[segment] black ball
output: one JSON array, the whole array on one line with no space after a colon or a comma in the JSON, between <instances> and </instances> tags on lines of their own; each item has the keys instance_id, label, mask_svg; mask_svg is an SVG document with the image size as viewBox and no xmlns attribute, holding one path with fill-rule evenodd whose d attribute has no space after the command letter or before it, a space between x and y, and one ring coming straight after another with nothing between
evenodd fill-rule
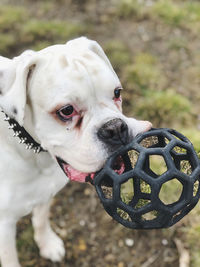
<instances>
[{"instance_id":1,"label":"black ball","mask_svg":"<svg viewBox=\"0 0 200 267\"><path fill-rule=\"evenodd\" d=\"M200 195L200 162L191 142L184 136L175 130L169 129L153 129L135 137L132 142L116 151L107 161L103 169L98 173L94 179L94 184L99 197L107 213L124 226L135 229L149 229L164 228L172 226L185 216L198 202Z\"/></svg>"}]
</instances>

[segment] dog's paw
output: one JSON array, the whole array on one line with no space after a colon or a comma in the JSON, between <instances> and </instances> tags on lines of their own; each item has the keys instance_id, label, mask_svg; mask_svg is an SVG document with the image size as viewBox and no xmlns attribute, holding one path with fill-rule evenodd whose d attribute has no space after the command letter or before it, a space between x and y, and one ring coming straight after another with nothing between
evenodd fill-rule
<instances>
[{"instance_id":1,"label":"dog's paw","mask_svg":"<svg viewBox=\"0 0 200 267\"><path fill-rule=\"evenodd\" d=\"M50 231L47 236L46 234L40 241L36 243L38 243L40 250L40 254L41 256L54 262L60 262L63 258L65 254L65 250L63 241L52 231Z\"/></svg>"}]
</instances>

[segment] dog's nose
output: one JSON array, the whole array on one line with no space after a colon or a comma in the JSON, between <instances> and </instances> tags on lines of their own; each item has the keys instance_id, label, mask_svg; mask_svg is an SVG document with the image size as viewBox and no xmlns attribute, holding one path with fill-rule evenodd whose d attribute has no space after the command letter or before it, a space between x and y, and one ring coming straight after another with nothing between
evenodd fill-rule
<instances>
[{"instance_id":1,"label":"dog's nose","mask_svg":"<svg viewBox=\"0 0 200 267\"><path fill-rule=\"evenodd\" d=\"M118 118L117 118L109 121L102 125L97 134L99 139L105 143L111 145L117 146L126 144L129 142L128 133L128 127L126 123L122 120Z\"/></svg>"}]
</instances>

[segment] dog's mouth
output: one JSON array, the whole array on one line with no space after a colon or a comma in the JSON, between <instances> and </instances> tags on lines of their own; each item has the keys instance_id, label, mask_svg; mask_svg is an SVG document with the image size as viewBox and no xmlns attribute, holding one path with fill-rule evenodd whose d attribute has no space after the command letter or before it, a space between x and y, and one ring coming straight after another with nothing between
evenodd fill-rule
<instances>
[{"instance_id":1,"label":"dog's mouth","mask_svg":"<svg viewBox=\"0 0 200 267\"><path fill-rule=\"evenodd\" d=\"M99 170L95 172L87 173L79 171L74 168L69 164L67 163L62 159L58 157L56 157L56 159L59 165L62 169L66 175L71 181L75 181L83 183L84 182L90 182L92 185L95 175L101 170ZM121 156L119 156L116 161L114 165L113 164L113 169L116 173L121 174L123 173L125 169L125 165Z\"/></svg>"}]
</instances>

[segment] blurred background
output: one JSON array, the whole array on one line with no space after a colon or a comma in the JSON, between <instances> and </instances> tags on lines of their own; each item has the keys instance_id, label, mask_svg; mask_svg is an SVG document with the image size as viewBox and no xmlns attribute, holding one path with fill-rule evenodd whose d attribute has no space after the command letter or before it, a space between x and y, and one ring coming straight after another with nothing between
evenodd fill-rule
<instances>
[{"instance_id":1,"label":"blurred background","mask_svg":"<svg viewBox=\"0 0 200 267\"><path fill-rule=\"evenodd\" d=\"M0 54L12 58L27 49L39 50L47 46L59 43L64 43L70 39L83 35L98 41L105 51L120 78L124 88L123 97L123 107L126 115L152 121L155 127L170 127L175 128L185 134L193 143L197 152L200 152L200 62L200 1L191 0L57 0L0 0ZM189 215L176 225L169 229L153 231L135 231L127 229L113 221L106 215L97 198L94 188L88 185L71 183L59 193L53 203L51 217L52 224L57 233L64 239L66 248L66 256L62 263L54 264L39 257L38 250L33 240L33 232L29 216L20 221L18 227L18 241L17 245L22 266L32 266L115 267L146 267L179 266L179 261L185 256L189 264L184 266L200 267L200 209L198 205Z\"/></svg>"}]
</instances>

